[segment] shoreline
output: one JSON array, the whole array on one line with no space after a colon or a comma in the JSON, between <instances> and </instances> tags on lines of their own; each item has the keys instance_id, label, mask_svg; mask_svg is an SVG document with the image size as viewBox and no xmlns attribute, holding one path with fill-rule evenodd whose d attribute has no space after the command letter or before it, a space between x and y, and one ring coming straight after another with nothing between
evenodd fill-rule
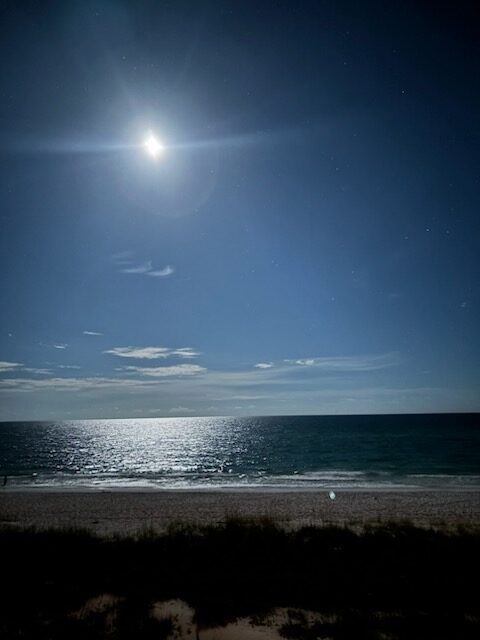
<instances>
[{"instance_id":1,"label":"shoreline","mask_svg":"<svg viewBox=\"0 0 480 640\"><path fill-rule=\"evenodd\" d=\"M218 493L247 494L304 493L327 494L333 490L336 494L347 493L399 493L476 493L480 495L480 486L444 486L436 485L428 486L399 485L387 486L383 485L361 486L340 486L333 484L327 487L274 485L224 486L162 487L145 485L133 486L96 486L80 485L76 486L30 485L8 485L0 488L0 495L14 493L34 494L43 493L47 494L54 493L75 493L96 494L100 493L155 494L177 493L202 494Z\"/></svg>"},{"instance_id":2,"label":"shoreline","mask_svg":"<svg viewBox=\"0 0 480 640\"><path fill-rule=\"evenodd\" d=\"M280 526L291 529L307 526L339 525L356 528L393 522L409 522L415 526L449 529L461 526L480 527L480 492L472 490L358 490L336 489L336 498L331 500L326 490L263 491L227 490L122 490L107 491L103 490L84 491L38 490L31 491L0 490L0 526L11 528L33 527L39 529L58 528L62 529L79 528L88 529L100 535L123 534L135 534L147 529L163 532L175 524L196 525L220 524L231 518L257 520L268 518Z\"/></svg>"}]
</instances>

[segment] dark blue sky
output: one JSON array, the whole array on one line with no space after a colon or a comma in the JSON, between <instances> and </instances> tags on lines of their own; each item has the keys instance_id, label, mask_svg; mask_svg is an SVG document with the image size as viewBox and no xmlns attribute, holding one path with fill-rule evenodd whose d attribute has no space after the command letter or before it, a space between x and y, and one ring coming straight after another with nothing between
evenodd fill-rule
<instances>
[{"instance_id":1,"label":"dark blue sky","mask_svg":"<svg viewBox=\"0 0 480 640\"><path fill-rule=\"evenodd\" d=\"M20 419L230 414L348 413L480 410L479 265L479 22L472 3L382 2L3 2L1 6L0 196L2 312L0 322L0 419ZM166 147L155 161L142 145L151 131Z\"/></svg>"}]
</instances>

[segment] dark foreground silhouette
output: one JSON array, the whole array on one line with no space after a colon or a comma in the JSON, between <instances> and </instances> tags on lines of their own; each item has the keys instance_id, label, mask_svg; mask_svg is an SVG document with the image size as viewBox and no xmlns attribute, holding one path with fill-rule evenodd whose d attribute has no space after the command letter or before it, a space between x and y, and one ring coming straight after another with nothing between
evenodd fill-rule
<instances>
[{"instance_id":1,"label":"dark foreground silhouette","mask_svg":"<svg viewBox=\"0 0 480 640\"><path fill-rule=\"evenodd\" d=\"M163 536L149 531L135 538L99 538L82 531L0 530L0 547L2 555L0 637L45 640L169 638L176 634L170 618L159 619L151 614L156 603L179 598L195 610L195 633L199 638L210 627L222 625L241 617L261 616L278 607L289 607L290 614L279 630L284 638L307 639L440 639L480 638L480 608L478 595L480 532L462 530L448 533L397 525L378 527L355 533L347 529L307 527L295 532L282 531L269 521L251 522L232 520L223 525L200 528L176 527ZM108 593L109 606L88 610L85 603ZM313 621L302 610L320 614Z\"/></svg>"}]
</instances>

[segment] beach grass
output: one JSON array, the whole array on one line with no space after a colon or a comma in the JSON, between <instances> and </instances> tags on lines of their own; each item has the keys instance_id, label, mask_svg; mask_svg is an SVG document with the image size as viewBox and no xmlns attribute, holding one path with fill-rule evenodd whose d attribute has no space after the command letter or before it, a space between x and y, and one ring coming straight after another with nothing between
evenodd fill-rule
<instances>
[{"instance_id":1,"label":"beach grass","mask_svg":"<svg viewBox=\"0 0 480 640\"><path fill-rule=\"evenodd\" d=\"M448 532L415 527L406 523L368 527L359 532L345 527L306 527L293 531L282 530L270 519L250 520L230 517L224 524L199 527L178 523L163 534L147 529L135 536L98 537L86 530L44 530L3 528L0 532L2 559L0 637L42 639L113 638L169 638L175 630L171 619L157 619L151 615L155 603L178 599L188 604L195 612L194 621L199 638L207 628L222 626L239 618L252 617L260 619L281 606L290 612L278 632L285 638L379 639L479 638L480 612L477 586L480 566L480 532L472 528ZM305 616L304 611L318 613L314 619Z\"/></svg>"}]
</instances>

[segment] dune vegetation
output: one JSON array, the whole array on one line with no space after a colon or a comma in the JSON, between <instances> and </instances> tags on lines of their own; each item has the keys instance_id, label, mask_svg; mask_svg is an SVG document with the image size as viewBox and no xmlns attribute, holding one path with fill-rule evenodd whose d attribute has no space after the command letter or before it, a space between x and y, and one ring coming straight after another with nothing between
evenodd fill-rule
<instances>
[{"instance_id":1,"label":"dune vegetation","mask_svg":"<svg viewBox=\"0 0 480 640\"><path fill-rule=\"evenodd\" d=\"M5 528L0 531L2 558L0 637L45 640L92 638L131 639L181 637L173 619L152 615L157 603L179 598L194 610L194 638L202 638L207 630L246 617L263 624L274 609L284 607L290 613L277 631L285 638L382 639L479 638L480 610L478 595L480 532L473 530L440 531L415 528L409 525L385 525L356 532L346 528L306 527L296 531L284 531L268 520L248 521L233 519L221 525L200 527L174 526L163 536L149 530L136 537L97 537L83 530L22 530Z\"/></svg>"}]
</instances>

